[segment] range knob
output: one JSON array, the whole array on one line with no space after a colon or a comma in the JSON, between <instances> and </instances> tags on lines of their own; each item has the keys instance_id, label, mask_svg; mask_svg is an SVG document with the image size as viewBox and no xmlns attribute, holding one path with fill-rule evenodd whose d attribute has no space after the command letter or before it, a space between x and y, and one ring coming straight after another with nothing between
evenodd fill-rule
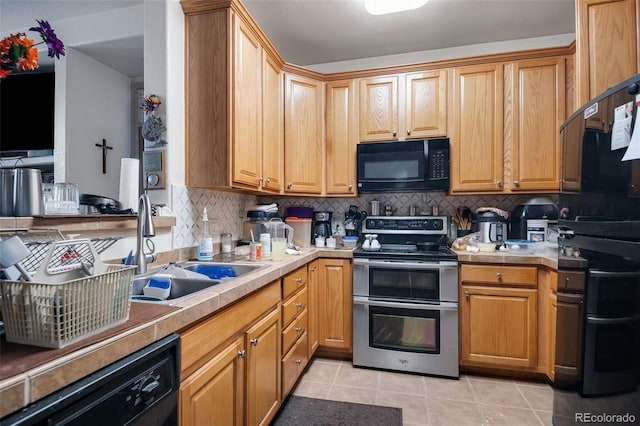
<instances>
[{"instance_id":1,"label":"range knob","mask_svg":"<svg viewBox=\"0 0 640 426\"><path fill-rule=\"evenodd\" d=\"M426 220L422 222L422 228L425 229L429 229L430 227L430 221L428 220Z\"/></svg>"},{"instance_id":2,"label":"range knob","mask_svg":"<svg viewBox=\"0 0 640 426\"><path fill-rule=\"evenodd\" d=\"M436 219L432 220L432 229L437 230L442 230L443 228L443 220L441 219Z\"/></svg>"}]
</instances>

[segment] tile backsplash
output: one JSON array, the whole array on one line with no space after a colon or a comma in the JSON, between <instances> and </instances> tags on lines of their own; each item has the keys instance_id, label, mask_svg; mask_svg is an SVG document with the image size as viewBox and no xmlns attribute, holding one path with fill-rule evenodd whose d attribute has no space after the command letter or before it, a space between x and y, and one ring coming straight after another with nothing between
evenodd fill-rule
<instances>
[{"instance_id":1,"label":"tile backsplash","mask_svg":"<svg viewBox=\"0 0 640 426\"><path fill-rule=\"evenodd\" d=\"M231 232L235 241L242 237L242 224L245 220L245 211L247 207L260 203L278 203L280 214L285 216L287 207L295 206L310 207L317 211L334 211L333 222L342 226L344 215L351 205L358 206L359 211L364 210L368 212L370 200L380 200L381 210L388 204L394 207L396 215L408 215L410 206L415 205L418 213L430 214L433 206L438 206L439 215L452 215L458 206L467 206L473 211L479 207L490 206L512 211L516 206L534 197L545 196L558 203L558 194L540 195L474 195L452 196L439 192L363 194L355 198L332 198L255 196L231 192L223 192L172 185L172 209L177 221L174 233L174 248L195 247L201 234L201 220L203 208L207 207L209 219L209 228L215 242L219 242L220 232Z\"/></svg>"}]
</instances>

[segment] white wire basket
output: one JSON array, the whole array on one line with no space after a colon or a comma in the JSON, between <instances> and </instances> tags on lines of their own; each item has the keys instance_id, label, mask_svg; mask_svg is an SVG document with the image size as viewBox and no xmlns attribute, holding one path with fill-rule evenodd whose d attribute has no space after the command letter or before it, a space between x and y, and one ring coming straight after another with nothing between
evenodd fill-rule
<instances>
[{"instance_id":1,"label":"white wire basket","mask_svg":"<svg viewBox=\"0 0 640 426\"><path fill-rule=\"evenodd\" d=\"M135 266L107 265L102 263L90 239L56 241L51 244L48 255L31 282L0 280L1 306L7 342L18 343L50 348L61 348L127 321L129 317L131 298L132 282ZM83 256L79 253L90 253Z\"/></svg>"}]
</instances>

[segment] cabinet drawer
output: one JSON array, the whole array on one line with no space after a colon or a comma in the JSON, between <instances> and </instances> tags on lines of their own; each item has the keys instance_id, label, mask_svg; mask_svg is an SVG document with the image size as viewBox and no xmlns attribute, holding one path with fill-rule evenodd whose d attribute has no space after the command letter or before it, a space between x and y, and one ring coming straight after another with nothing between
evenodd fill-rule
<instances>
[{"instance_id":1,"label":"cabinet drawer","mask_svg":"<svg viewBox=\"0 0 640 426\"><path fill-rule=\"evenodd\" d=\"M584 290L585 280L585 276L583 272L579 271L558 271L558 290L574 291L578 292Z\"/></svg>"},{"instance_id":2,"label":"cabinet drawer","mask_svg":"<svg viewBox=\"0 0 640 426\"><path fill-rule=\"evenodd\" d=\"M305 309L287 328L283 330L282 335L282 353L287 353L297 340L301 336L307 331L308 323L308 319L307 310Z\"/></svg>"},{"instance_id":3,"label":"cabinet drawer","mask_svg":"<svg viewBox=\"0 0 640 426\"><path fill-rule=\"evenodd\" d=\"M287 327L291 322L295 318L303 312L307 305L307 291L306 287L282 304L282 321L283 327Z\"/></svg>"},{"instance_id":4,"label":"cabinet drawer","mask_svg":"<svg viewBox=\"0 0 640 426\"><path fill-rule=\"evenodd\" d=\"M531 267L507 266L495 265L461 265L460 281L464 283L466 282L496 284L506 284L520 286L530 286L535 287L537 284L537 267Z\"/></svg>"},{"instance_id":5,"label":"cabinet drawer","mask_svg":"<svg viewBox=\"0 0 640 426\"><path fill-rule=\"evenodd\" d=\"M307 265L298 269L290 273L284 277L282 283L283 293L282 299L285 299L297 291L302 286L306 285L307 281Z\"/></svg>"},{"instance_id":6,"label":"cabinet drawer","mask_svg":"<svg viewBox=\"0 0 640 426\"><path fill-rule=\"evenodd\" d=\"M308 361L307 344L307 333L304 333L294 346L284 357L282 361L282 395L284 399L291 389L304 369Z\"/></svg>"}]
</instances>

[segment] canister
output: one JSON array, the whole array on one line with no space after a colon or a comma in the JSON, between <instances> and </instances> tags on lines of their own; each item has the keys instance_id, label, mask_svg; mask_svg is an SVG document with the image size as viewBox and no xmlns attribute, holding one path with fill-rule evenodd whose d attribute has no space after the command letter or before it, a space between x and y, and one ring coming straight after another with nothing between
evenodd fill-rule
<instances>
[{"instance_id":1,"label":"canister","mask_svg":"<svg viewBox=\"0 0 640 426\"><path fill-rule=\"evenodd\" d=\"M14 186L14 215L19 217L30 216L35 216L42 215L44 211L42 191L41 171L39 169L19 168L16 171Z\"/></svg>"},{"instance_id":2,"label":"canister","mask_svg":"<svg viewBox=\"0 0 640 426\"><path fill-rule=\"evenodd\" d=\"M15 169L3 168L0 171L0 216L6 216L10 217L14 216L14 189Z\"/></svg>"}]
</instances>

